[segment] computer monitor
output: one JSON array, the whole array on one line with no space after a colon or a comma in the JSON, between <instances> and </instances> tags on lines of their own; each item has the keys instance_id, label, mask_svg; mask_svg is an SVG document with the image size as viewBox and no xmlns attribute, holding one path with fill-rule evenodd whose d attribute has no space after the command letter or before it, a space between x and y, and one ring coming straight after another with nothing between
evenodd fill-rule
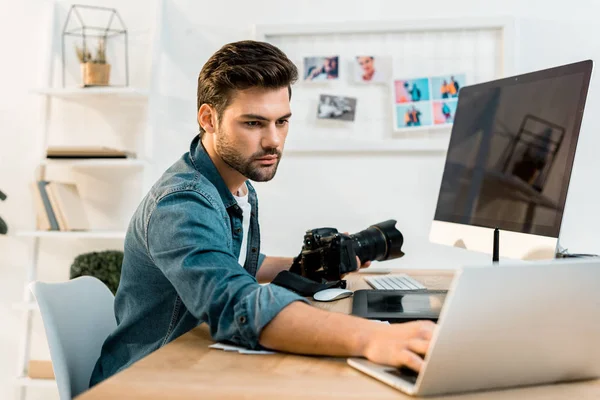
<instances>
[{"instance_id":1,"label":"computer monitor","mask_svg":"<svg viewBox=\"0 0 600 400\"><path fill-rule=\"evenodd\" d=\"M549 259L555 257L567 192L593 64L591 60L576 63L465 87L460 90L435 214L430 233L430 241L492 254L494 228L500 228L499 253L501 257L521 259Z\"/></svg>"}]
</instances>

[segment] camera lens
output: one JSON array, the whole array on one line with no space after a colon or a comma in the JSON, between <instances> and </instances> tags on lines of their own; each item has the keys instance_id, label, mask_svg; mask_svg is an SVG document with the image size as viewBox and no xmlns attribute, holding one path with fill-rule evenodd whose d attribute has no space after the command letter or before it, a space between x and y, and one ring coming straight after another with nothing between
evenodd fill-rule
<instances>
[{"instance_id":1,"label":"camera lens","mask_svg":"<svg viewBox=\"0 0 600 400\"><path fill-rule=\"evenodd\" d=\"M352 240L355 253L360 259L362 263L375 260L380 261L402 257L404 254L401 250L403 243L403 237L400 231L395 228L396 220L388 220L374 225L362 231L350 236Z\"/></svg>"}]
</instances>

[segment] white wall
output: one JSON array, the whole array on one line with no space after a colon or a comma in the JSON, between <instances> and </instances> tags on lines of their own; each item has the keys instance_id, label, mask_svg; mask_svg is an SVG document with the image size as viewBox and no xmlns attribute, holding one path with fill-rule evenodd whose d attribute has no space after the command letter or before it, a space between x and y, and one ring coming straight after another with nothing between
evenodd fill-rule
<instances>
[{"instance_id":1,"label":"white wall","mask_svg":"<svg viewBox=\"0 0 600 400\"><path fill-rule=\"evenodd\" d=\"M401 2L393 0L351 1L307 0L293 3L278 0L217 2L165 0L162 52L153 60L150 46L158 1L97 1L83 3L116 6L133 34L132 75L137 86L149 86L150 77L154 76L148 112L151 158L154 163L150 176L154 178L186 150L195 130L195 79L204 61L224 43L250 37L250 24L272 24L415 19L433 17L518 16L517 73L587 58L596 58L600 48L598 29L593 17L600 12L600 4L592 0L575 0L568 3L556 0L484 2L476 0ZM399 153L395 154L371 154L285 155L277 177L270 183L257 185L260 196L263 251L276 255L293 255L299 251L303 232L309 228L331 225L353 233L369 224L393 217L404 234L406 257L388 264L401 267L454 267L463 262L489 258L445 247L427 245L427 235L436 200L444 160L442 155ZM0 204L0 213L13 230L33 228L32 204L27 184L32 177L37 155L32 150L39 139L37 131L42 113L39 98L28 93L28 89L43 85L46 50L45 39L51 29L48 22L51 5L49 0L0 1L0 47L3 52L0 74L0 187L10 198ZM593 80L563 227L563 244L574 251L600 252L595 229L600 220L594 204L598 204L600 191L594 187L594 172L599 166L593 154L600 144L598 122L589 118L598 103L598 80ZM29 259L28 240L0 236L0 398L10 398L14 392L11 382L15 372L20 315L9 306L21 298L25 264ZM65 279L72 256L89 248L89 244L49 241L42 248L45 261L43 278L50 280ZM36 331L37 354L43 354L43 332L38 323ZM47 389L31 391L31 397L49 398ZM57 248L63 253L55 257L51 252ZM91 246L109 246L103 242ZM122 215L119 223L126 224ZM101 115L99 121L109 118Z\"/></svg>"},{"instance_id":2,"label":"white wall","mask_svg":"<svg viewBox=\"0 0 600 400\"><path fill-rule=\"evenodd\" d=\"M163 50L157 66L161 117L156 124L164 135L155 137L155 158L164 160L164 164L156 163L156 175L184 149L195 132L194 109L194 80L204 61L225 42L248 38L251 34L248 24L274 24L415 19L433 17L511 16L517 18L516 72L523 72L596 56L597 50L592 46L581 45L596 37L594 21L587 16L600 5L591 1L577 1L577 7L569 7L569 20L564 21L565 10L561 2L535 1L526 3L515 1L494 2L458 1L447 7L447 2L437 1L415 2L373 1L366 8L362 2L331 2L303 1L301 7L290 8L287 4L273 0L262 2L260 8L253 3L237 3L234 15L218 4L181 1L167 2L164 12L165 25ZM356 231L382 219L397 218L399 227L405 235L407 258L391 262L387 265L408 266L454 267L466 260L488 259L454 249L427 245L427 236L437 197L444 156L402 153L394 154L331 154L323 156L287 153L273 182L256 185L260 194L263 250L272 254L296 254L299 250L303 233L307 229L320 226L335 226L343 230ZM587 117L581 140L587 145L578 155L562 237L562 244L574 251L600 251L593 237L593 230L600 217L594 215L592 205L599 193L588 189L589 174L580 166L590 164L594 140L592 121ZM588 110L593 109L596 84L593 80ZM424 254L423 247L434 249ZM200 21L210 14L210 20Z\"/></svg>"}]
</instances>

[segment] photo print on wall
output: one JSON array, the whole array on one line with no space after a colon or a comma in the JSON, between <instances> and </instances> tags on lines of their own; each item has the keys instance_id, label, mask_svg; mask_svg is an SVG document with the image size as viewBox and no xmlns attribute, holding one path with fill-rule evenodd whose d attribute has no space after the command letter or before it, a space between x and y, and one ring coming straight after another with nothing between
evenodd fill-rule
<instances>
[{"instance_id":1,"label":"photo print on wall","mask_svg":"<svg viewBox=\"0 0 600 400\"><path fill-rule=\"evenodd\" d=\"M457 105L457 101L455 98L454 100L436 101L433 102L433 122L435 125L448 124L453 123L455 115Z\"/></svg>"},{"instance_id":2,"label":"photo print on wall","mask_svg":"<svg viewBox=\"0 0 600 400\"><path fill-rule=\"evenodd\" d=\"M397 128L412 128L432 125L431 106L430 102L422 102L416 103L405 103L397 106L396 108Z\"/></svg>"},{"instance_id":3,"label":"photo print on wall","mask_svg":"<svg viewBox=\"0 0 600 400\"><path fill-rule=\"evenodd\" d=\"M335 55L322 57L305 57L304 59L303 80L307 82L318 82L333 81L339 79L339 56Z\"/></svg>"},{"instance_id":4,"label":"photo print on wall","mask_svg":"<svg viewBox=\"0 0 600 400\"><path fill-rule=\"evenodd\" d=\"M396 105L410 102L429 101L430 97L429 78L418 78L416 79L410 79L394 80L395 97L394 95Z\"/></svg>"},{"instance_id":5,"label":"photo print on wall","mask_svg":"<svg viewBox=\"0 0 600 400\"><path fill-rule=\"evenodd\" d=\"M464 86L466 81L465 73L407 79L395 79L393 87L394 109L394 130L399 131L417 128L448 125L453 123L455 115L460 88Z\"/></svg>"},{"instance_id":6,"label":"photo print on wall","mask_svg":"<svg viewBox=\"0 0 600 400\"><path fill-rule=\"evenodd\" d=\"M317 113L317 119L328 119L348 121L354 121L357 101L356 98L322 94L319 99L319 103Z\"/></svg>"},{"instance_id":7,"label":"photo print on wall","mask_svg":"<svg viewBox=\"0 0 600 400\"><path fill-rule=\"evenodd\" d=\"M390 81L391 73L392 59L389 57L365 55L357 55L354 60L353 71L354 83L385 83Z\"/></svg>"},{"instance_id":8,"label":"photo print on wall","mask_svg":"<svg viewBox=\"0 0 600 400\"><path fill-rule=\"evenodd\" d=\"M458 98L458 93L461 87L465 86L465 74L456 74L452 75L438 76L431 78L432 94L433 100L440 100L454 98Z\"/></svg>"}]
</instances>

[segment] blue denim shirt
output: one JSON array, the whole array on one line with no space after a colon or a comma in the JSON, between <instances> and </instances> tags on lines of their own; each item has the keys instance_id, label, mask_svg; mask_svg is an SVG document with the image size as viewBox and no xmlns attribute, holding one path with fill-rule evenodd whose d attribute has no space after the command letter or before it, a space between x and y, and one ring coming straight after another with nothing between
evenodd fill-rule
<instances>
[{"instance_id":1,"label":"blue denim shirt","mask_svg":"<svg viewBox=\"0 0 600 400\"><path fill-rule=\"evenodd\" d=\"M134 214L126 234L120 283L115 299L115 311L118 326L105 342L91 377L90 387L109 377L204 322L209 325L212 338L216 341L230 341L252 349L261 348L258 340L262 329L285 307L292 302L305 299L283 288L271 284L260 286L254 277L265 256L259 253L260 239L257 198L254 188L247 182L251 212L247 257L243 268L238 262L243 233L242 224L242 211L197 137L192 141L190 151L168 169L147 194Z\"/></svg>"}]
</instances>

